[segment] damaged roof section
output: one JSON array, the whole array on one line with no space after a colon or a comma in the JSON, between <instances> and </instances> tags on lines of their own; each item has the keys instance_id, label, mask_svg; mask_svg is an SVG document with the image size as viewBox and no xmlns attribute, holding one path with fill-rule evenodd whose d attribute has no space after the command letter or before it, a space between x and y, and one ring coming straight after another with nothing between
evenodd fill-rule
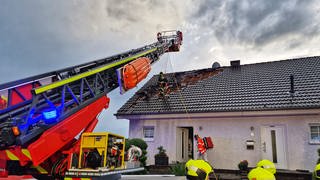
<instances>
[{"instance_id":1,"label":"damaged roof section","mask_svg":"<svg viewBox=\"0 0 320 180\"><path fill-rule=\"evenodd\" d=\"M174 104L173 101L174 100L178 102L183 103L183 98L181 92L186 88L208 78L218 74L224 70L221 68L215 70L211 69L206 69L189 71L185 72L170 73L164 75L167 80L167 92L164 98L159 93L160 88L158 83L159 75L155 75L139 90L135 94L118 112L123 108L134 110L135 108L142 109L146 106L139 107L140 103L147 103L147 107L149 105L156 106L158 112L162 112L165 109L170 112L170 107ZM172 98L171 103L167 103L171 100L169 99Z\"/></svg>"},{"instance_id":2,"label":"damaged roof section","mask_svg":"<svg viewBox=\"0 0 320 180\"><path fill-rule=\"evenodd\" d=\"M168 94L164 97L159 96L158 75L154 76L132 97L119 109L116 115L138 115L168 113L185 113L186 111L195 113L206 112L245 111L268 110L297 109L301 109L320 108L320 57L307 57L305 58L293 59L263 63L252 64L226 67L215 69L205 69L174 73L164 74L168 81Z\"/></svg>"}]
</instances>

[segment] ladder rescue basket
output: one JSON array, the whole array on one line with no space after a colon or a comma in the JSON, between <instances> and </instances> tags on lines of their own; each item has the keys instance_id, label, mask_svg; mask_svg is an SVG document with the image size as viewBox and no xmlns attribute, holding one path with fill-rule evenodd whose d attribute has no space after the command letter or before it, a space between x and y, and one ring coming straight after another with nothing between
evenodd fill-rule
<instances>
[{"instance_id":1,"label":"ladder rescue basket","mask_svg":"<svg viewBox=\"0 0 320 180\"><path fill-rule=\"evenodd\" d=\"M125 90L127 90L136 87L139 82L146 78L151 69L151 61L149 58L145 57L141 57L129 63L123 67L122 75L123 79L123 85Z\"/></svg>"}]
</instances>

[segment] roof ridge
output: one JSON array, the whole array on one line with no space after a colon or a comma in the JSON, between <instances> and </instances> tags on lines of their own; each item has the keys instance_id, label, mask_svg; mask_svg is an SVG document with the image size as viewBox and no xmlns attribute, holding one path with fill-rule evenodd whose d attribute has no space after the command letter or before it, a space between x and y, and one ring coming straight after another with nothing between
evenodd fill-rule
<instances>
[{"instance_id":1,"label":"roof ridge","mask_svg":"<svg viewBox=\"0 0 320 180\"><path fill-rule=\"evenodd\" d=\"M268 61L254 63L246 64L241 64L241 66L251 65L266 64L278 62L285 62L290 61L301 60L315 58L320 58L320 56L306 56L302 57L291 58L285 59L280 59ZM222 66L225 67L231 67L229 66Z\"/></svg>"},{"instance_id":2,"label":"roof ridge","mask_svg":"<svg viewBox=\"0 0 320 180\"><path fill-rule=\"evenodd\" d=\"M319 58L320 60L320 56L303 56L305 57L300 57L284 59L280 59L269 61L261 62L246 64L240 64L241 67L245 66L256 65L260 65L274 63L284 62L291 61L302 60L314 58ZM188 73L200 71L206 70L210 70L213 69L209 67L209 68L196 69L183 71L172 72L168 73L164 73L165 75L169 75L183 73ZM229 68L232 66L228 65L230 66L222 66L219 68ZM160 75L159 74L152 75L156 77Z\"/></svg>"}]
</instances>

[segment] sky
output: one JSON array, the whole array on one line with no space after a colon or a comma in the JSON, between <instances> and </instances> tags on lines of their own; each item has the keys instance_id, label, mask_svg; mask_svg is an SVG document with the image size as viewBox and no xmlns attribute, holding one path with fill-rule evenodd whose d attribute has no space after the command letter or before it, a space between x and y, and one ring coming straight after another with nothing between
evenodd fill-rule
<instances>
[{"instance_id":1,"label":"sky","mask_svg":"<svg viewBox=\"0 0 320 180\"><path fill-rule=\"evenodd\" d=\"M113 115L142 85L148 79L160 71L169 72L184 71L211 67L214 62L218 62L223 66L228 66L231 60L241 60L241 64L246 64L302 57L320 55L320 4L315 0L223 0L137 0L133 1L125 0L57 0L53 1L45 0L0 0L0 84L43 73L87 62L106 57L156 42L156 32L167 30L181 30L185 36L180 52L163 55L160 61L154 65L152 71L145 81L125 95L120 95L118 89L108 94L111 100L109 109L99 115L99 123L95 131L109 131L128 136L129 120L117 120Z\"/></svg>"}]
</instances>

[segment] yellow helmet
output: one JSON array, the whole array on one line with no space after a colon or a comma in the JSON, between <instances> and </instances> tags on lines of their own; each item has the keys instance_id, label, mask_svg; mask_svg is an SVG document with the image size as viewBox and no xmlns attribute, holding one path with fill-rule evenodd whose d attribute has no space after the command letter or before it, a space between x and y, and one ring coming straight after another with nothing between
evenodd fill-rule
<instances>
[{"instance_id":1,"label":"yellow helmet","mask_svg":"<svg viewBox=\"0 0 320 180\"><path fill-rule=\"evenodd\" d=\"M272 173L265 169L260 167L257 167L253 169L248 173L248 179L251 180L276 180L275 176Z\"/></svg>"},{"instance_id":2,"label":"yellow helmet","mask_svg":"<svg viewBox=\"0 0 320 180\"><path fill-rule=\"evenodd\" d=\"M187 179L197 178L198 179L208 179L210 174L213 172L212 166L207 162L203 160L194 160L190 159L186 164L187 175Z\"/></svg>"},{"instance_id":3,"label":"yellow helmet","mask_svg":"<svg viewBox=\"0 0 320 180\"><path fill-rule=\"evenodd\" d=\"M314 175L316 178L320 178L320 163L318 163L315 168L314 171Z\"/></svg>"},{"instance_id":4,"label":"yellow helmet","mask_svg":"<svg viewBox=\"0 0 320 180\"><path fill-rule=\"evenodd\" d=\"M261 167L267 170L273 174L274 174L276 173L276 169L274 163L266 159L264 159L262 160L257 163L257 167Z\"/></svg>"}]
</instances>

